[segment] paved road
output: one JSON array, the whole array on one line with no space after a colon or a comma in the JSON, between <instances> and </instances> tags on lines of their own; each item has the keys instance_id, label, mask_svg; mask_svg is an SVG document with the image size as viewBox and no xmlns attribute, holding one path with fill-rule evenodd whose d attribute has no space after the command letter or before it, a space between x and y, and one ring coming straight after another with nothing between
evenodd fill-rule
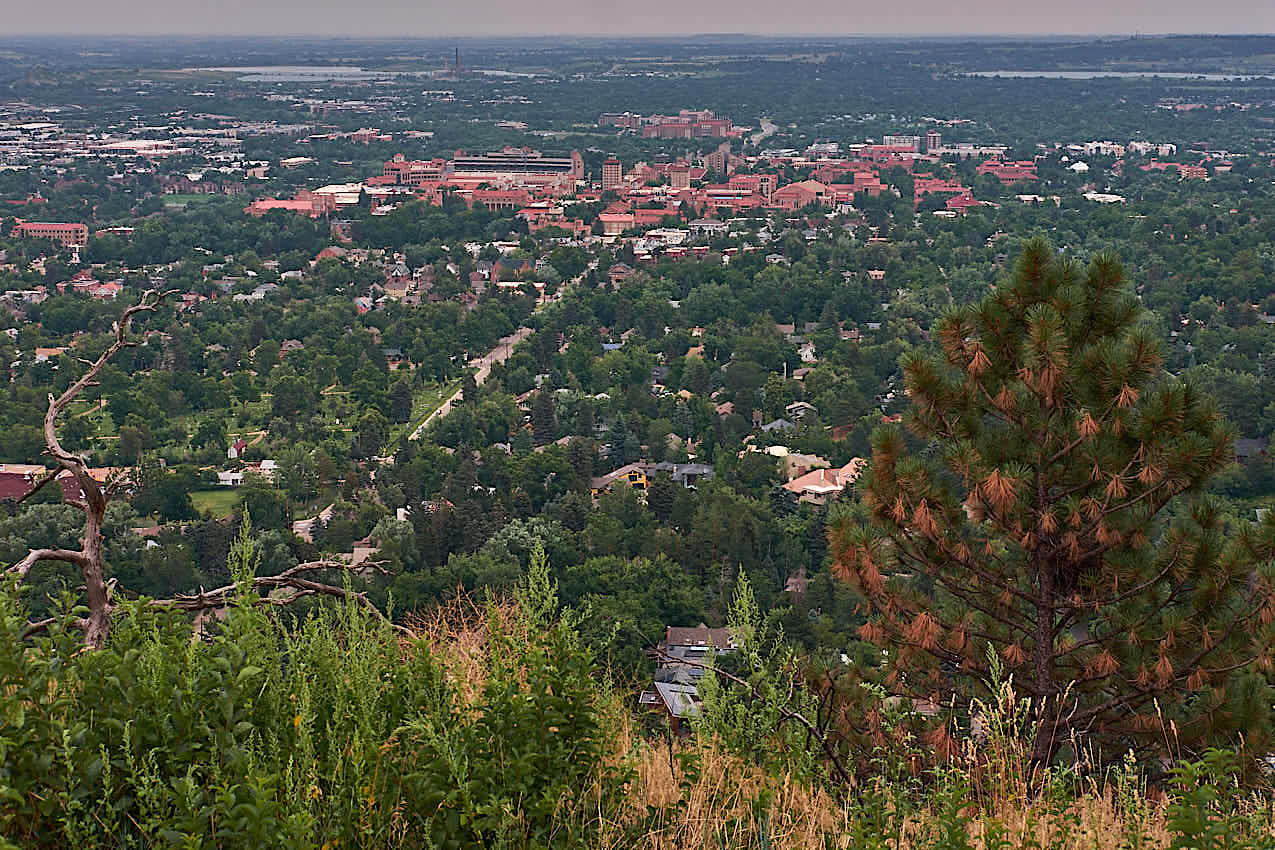
<instances>
[{"instance_id":1,"label":"paved road","mask_svg":"<svg viewBox=\"0 0 1275 850\"><path fill-rule=\"evenodd\" d=\"M307 542L313 542L313 533L316 522L322 520L325 524L331 519L334 509L334 504L330 504L316 515L316 517L294 521L292 525L293 532L299 537Z\"/></svg>"},{"instance_id":2,"label":"paved road","mask_svg":"<svg viewBox=\"0 0 1275 850\"><path fill-rule=\"evenodd\" d=\"M482 385L490 374L492 367L498 363L502 363L510 357L514 348L532 333L532 328L522 327L512 334L501 339L495 348L486 354L469 362L468 367L475 369L474 377L477 385ZM463 390L458 388L412 432L408 439L417 440L434 419L447 416L461 397Z\"/></svg>"},{"instance_id":3,"label":"paved road","mask_svg":"<svg viewBox=\"0 0 1275 850\"><path fill-rule=\"evenodd\" d=\"M516 332L501 339L497 345L485 355L470 361L468 367L476 369L474 377L477 385L482 385L489 375L493 366L498 363L502 363L511 356L515 347L526 339L532 332L532 328L524 326L519 328ZM462 389L458 388L408 436L410 440L417 440L432 421L448 415L462 395ZM538 312L548 305L561 300L569 286L578 284L583 277L582 275L563 283L552 296L544 298L536 305L534 312ZM597 269L597 261L593 260L589 266L589 270Z\"/></svg>"},{"instance_id":4,"label":"paved road","mask_svg":"<svg viewBox=\"0 0 1275 850\"><path fill-rule=\"evenodd\" d=\"M763 117L760 121L761 130L753 134L750 138L750 142L755 145L759 144L763 140L773 134L780 128L769 119Z\"/></svg>"}]
</instances>

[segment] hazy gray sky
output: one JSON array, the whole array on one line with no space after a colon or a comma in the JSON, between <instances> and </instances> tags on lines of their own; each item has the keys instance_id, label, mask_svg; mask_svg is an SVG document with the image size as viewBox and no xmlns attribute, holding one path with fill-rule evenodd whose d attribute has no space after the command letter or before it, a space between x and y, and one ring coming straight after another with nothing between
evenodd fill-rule
<instances>
[{"instance_id":1,"label":"hazy gray sky","mask_svg":"<svg viewBox=\"0 0 1275 850\"><path fill-rule=\"evenodd\" d=\"M48 5L28 0L0 0L0 29L8 33L169 34L308 34L416 36L581 34L684 35L719 32L778 34L918 34L1275 33L1275 3L1270 0L907 0L537 0L64 0Z\"/></svg>"}]
</instances>

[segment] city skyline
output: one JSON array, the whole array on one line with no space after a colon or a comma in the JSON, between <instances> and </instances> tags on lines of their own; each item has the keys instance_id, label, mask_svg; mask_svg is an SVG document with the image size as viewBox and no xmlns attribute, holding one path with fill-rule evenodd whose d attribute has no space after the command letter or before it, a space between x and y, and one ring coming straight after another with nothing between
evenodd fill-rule
<instances>
[{"instance_id":1,"label":"city skyline","mask_svg":"<svg viewBox=\"0 0 1275 850\"><path fill-rule=\"evenodd\" d=\"M959 7L930 0L884 6L860 0L795 0L778 16L773 7L713 0L691 6L667 0L638 4L602 4L568 0L544 0L535 4L506 0L478 0L413 6L401 0L370 0L356 5L337 0L216 0L212 2L143 0L109 5L87 0L66 0L58 5L56 17L38 5L12 4L6 11L6 29L10 35L248 35L453 37L564 36L679 36L725 34L789 36L1069 36L1168 33L1275 34L1275 5L1243 0L1225 0L1205 5L1183 0L1141 0L1120 4L1083 0L1070 4L984 0Z\"/></svg>"}]
</instances>

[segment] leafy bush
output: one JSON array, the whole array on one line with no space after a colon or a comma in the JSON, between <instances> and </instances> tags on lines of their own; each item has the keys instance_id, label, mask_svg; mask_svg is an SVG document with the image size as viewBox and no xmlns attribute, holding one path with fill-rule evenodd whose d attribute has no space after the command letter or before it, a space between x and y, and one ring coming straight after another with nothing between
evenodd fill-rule
<instances>
[{"instance_id":1,"label":"leafy bush","mask_svg":"<svg viewBox=\"0 0 1275 850\"><path fill-rule=\"evenodd\" d=\"M590 831L615 802L624 773L602 764L607 748L598 689L589 681L593 664L569 622L555 618L556 604L541 552L516 605L488 608L475 697L466 697L470 684L449 675L445 648L401 636L354 604L320 609L295 627L281 626L246 594L196 640L187 618L134 603L120 617L109 644L98 652L82 652L77 634L60 626L25 642L26 617L11 587L0 602L0 833L24 847L531 847L588 846ZM251 541L241 536L232 553L232 572L244 582L256 558Z\"/></svg>"}]
</instances>

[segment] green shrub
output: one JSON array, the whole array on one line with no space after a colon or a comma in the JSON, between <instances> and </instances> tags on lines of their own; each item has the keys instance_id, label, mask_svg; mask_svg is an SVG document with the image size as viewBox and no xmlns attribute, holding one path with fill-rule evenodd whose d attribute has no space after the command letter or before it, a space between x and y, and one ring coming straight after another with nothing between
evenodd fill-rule
<instances>
[{"instance_id":1,"label":"green shrub","mask_svg":"<svg viewBox=\"0 0 1275 850\"><path fill-rule=\"evenodd\" d=\"M403 641L388 625L352 604L318 608L302 623L286 628L245 596L204 640L193 640L188 618L134 604L121 614L108 645L98 652L82 652L77 633L61 626L25 642L26 617L11 586L0 602L0 833L24 847L522 847L587 846L590 830L616 798L620 772L586 815L582 788L597 788L606 747L591 674L593 666L569 622L557 618L541 555L538 590L528 592L510 617L489 612L486 681L468 705L424 640ZM251 575L254 548L245 536L232 553L232 573Z\"/></svg>"}]
</instances>

